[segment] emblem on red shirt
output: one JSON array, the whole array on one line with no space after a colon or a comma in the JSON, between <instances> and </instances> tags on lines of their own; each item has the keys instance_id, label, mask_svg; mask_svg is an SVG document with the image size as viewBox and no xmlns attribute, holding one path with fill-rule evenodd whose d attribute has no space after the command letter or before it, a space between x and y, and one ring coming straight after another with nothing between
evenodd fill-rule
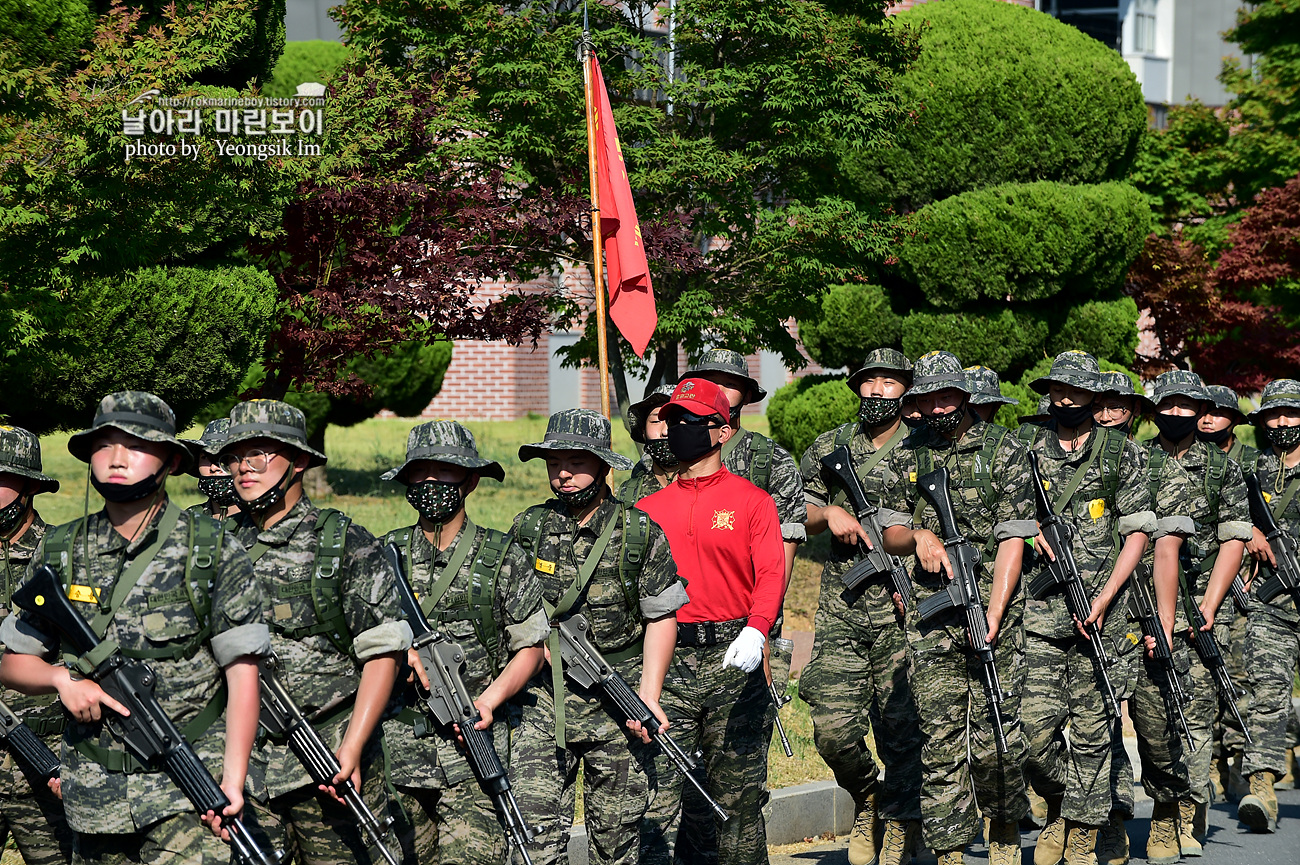
<instances>
[{"instance_id":1,"label":"emblem on red shirt","mask_svg":"<svg viewBox=\"0 0 1300 865\"><path fill-rule=\"evenodd\" d=\"M720 529L735 530L735 511L719 510L715 510L711 527L713 529Z\"/></svg>"}]
</instances>

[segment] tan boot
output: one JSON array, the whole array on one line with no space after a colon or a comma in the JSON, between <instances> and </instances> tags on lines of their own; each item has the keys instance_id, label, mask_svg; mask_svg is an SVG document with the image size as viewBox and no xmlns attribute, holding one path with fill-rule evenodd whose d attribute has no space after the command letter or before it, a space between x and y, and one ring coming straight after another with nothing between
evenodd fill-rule
<instances>
[{"instance_id":1,"label":"tan boot","mask_svg":"<svg viewBox=\"0 0 1300 865\"><path fill-rule=\"evenodd\" d=\"M1020 829L1017 822L992 820L989 827L988 848L988 865L1021 865L1022 858Z\"/></svg>"},{"instance_id":2,"label":"tan boot","mask_svg":"<svg viewBox=\"0 0 1300 865\"><path fill-rule=\"evenodd\" d=\"M1097 865L1096 848L1098 832L1097 828L1084 825L1075 821L1071 820L1066 822L1067 845L1065 855L1065 865Z\"/></svg>"},{"instance_id":3,"label":"tan boot","mask_svg":"<svg viewBox=\"0 0 1300 865\"><path fill-rule=\"evenodd\" d=\"M1286 763L1286 769L1285 774L1274 782L1274 790L1286 790L1295 789L1296 785L1297 765L1296 757L1294 749L1288 748L1285 755Z\"/></svg>"},{"instance_id":4,"label":"tan boot","mask_svg":"<svg viewBox=\"0 0 1300 865\"><path fill-rule=\"evenodd\" d=\"M1021 829L1028 831L1044 827L1047 821L1048 803L1033 790L1032 786L1027 786L1026 792L1030 805L1030 812L1021 820Z\"/></svg>"},{"instance_id":5,"label":"tan boot","mask_svg":"<svg viewBox=\"0 0 1300 865\"><path fill-rule=\"evenodd\" d=\"M1252 832L1263 833L1271 833L1275 831L1278 811L1278 803L1274 789L1275 776L1269 771L1260 771L1249 775L1250 793L1241 800L1238 810L1238 819L1249 827Z\"/></svg>"},{"instance_id":6,"label":"tan boot","mask_svg":"<svg viewBox=\"0 0 1300 865\"><path fill-rule=\"evenodd\" d=\"M942 852L936 852L937 861L937 865L964 865L963 851L960 849Z\"/></svg>"},{"instance_id":7,"label":"tan boot","mask_svg":"<svg viewBox=\"0 0 1300 865\"><path fill-rule=\"evenodd\" d=\"M1227 790L1227 797L1229 801L1238 802L1249 793L1249 783L1242 773L1242 766L1244 758L1243 754L1238 751L1233 757L1229 773L1229 784Z\"/></svg>"},{"instance_id":8,"label":"tan boot","mask_svg":"<svg viewBox=\"0 0 1300 865\"><path fill-rule=\"evenodd\" d=\"M910 865L912 853L920 833L920 820L901 821L897 820L886 820L884 824L883 836L880 848L880 865Z\"/></svg>"},{"instance_id":9,"label":"tan boot","mask_svg":"<svg viewBox=\"0 0 1300 865\"><path fill-rule=\"evenodd\" d=\"M1150 865L1170 865L1179 861L1181 854L1178 833L1178 802L1155 802L1153 809L1146 851L1146 859Z\"/></svg>"},{"instance_id":10,"label":"tan boot","mask_svg":"<svg viewBox=\"0 0 1300 865\"><path fill-rule=\"evenodd\" d=\"M1065 823L1061 815L1062 797L1052 797L1046 800L1047 810L1045 817L1045 825L1036 842L1034 850L1034 865L1059 865L1064 859L1066 838Z\"/></svg>"},{"instance_id":11,"label":"tan boot","mask_svg":"<svg viewBox=\"0 0 1300 865\"><path fill-rule=\"evenodd\" d=\"M1222 801L1226 799L1230 778L1230 763L1228 759L1216 756L1212 758L1210 769L1210 781L1216 801Z\"/></svg>"},{"instance_id":12,"label":"tan boot","mask_svg":"<svg viewBox=\"0 0 1300 865\"><path fill-rule=\"evenodd\" d=\"M1100 865L1127 865L1130 858L1129 839L1122 814L1118 811L1111 811L1107 825L1101 829L1098 835L1096 851L1096 857Z\"/></svg>"},{"instance_id":13,"label":"tan boot","mask_svg":"<svg viewBox=\"0 0 1300 865\"><path fill-rule=\"evenodd\" d=\"M1182 856L1187 857L1199 857L1203 855L1203 846L1194 834L1195 813L1197 806L1192 799L1183 799L1178 802L1179 819L1178 824L1178 841Z\"/></svg>"},{"instance_id":14,"label":"tan boot","mask_svg":"<svg viewBox=\"0 0 1300 865\"><path fill-rule=\"evenodd\" d=\"M876 806L876 797L874 793L867 797L855 820L854 826L849 838L848 851L848 865L877 865L878 859L880 829Z\"/></svg>"}]
</instances>

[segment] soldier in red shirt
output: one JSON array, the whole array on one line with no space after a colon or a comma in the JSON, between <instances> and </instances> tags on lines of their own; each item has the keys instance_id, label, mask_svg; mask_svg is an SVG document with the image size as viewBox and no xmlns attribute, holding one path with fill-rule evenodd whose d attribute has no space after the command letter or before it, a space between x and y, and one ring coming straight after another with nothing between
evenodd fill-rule
<instances>
[{"instance_id":1,"label":"soldier in red shirt","mask_svg":"<svg viewBox=\"0 0 1300 865\"><path fill-rule=\"evenodd\" d=\"M637 505L663 528L690 599L678 612L677 649L665 679L660 703L683 749L702 751L708 791L731 818L717 825L719 864L767 862L765 826L761 810L767 799L767 734L764 720L771 700L762 664L766 639L781 610L785 588L785 557L778 513L771 497L749 481L730 473L722 464L720 449L737 431L731 424L729 401L717 385L702 379L685 379L659 413L668 423L668 442L679 462L677 480ZM682 780L665 761L656 761L657 790L650 814L658 816L642 830L642 859L661 861L679 826Z\"/></svg>"}]
</instances>

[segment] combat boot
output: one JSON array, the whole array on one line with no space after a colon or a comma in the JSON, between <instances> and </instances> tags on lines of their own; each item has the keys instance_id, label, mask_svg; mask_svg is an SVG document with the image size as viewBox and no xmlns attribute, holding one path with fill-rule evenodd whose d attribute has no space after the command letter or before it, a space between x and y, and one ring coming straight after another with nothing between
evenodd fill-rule
<instances>
[{"instance_id":1,"label":"combat boot","mask_svg":"<svg viewBox=\"0 0 1300 865\"><path fill-rule=\"evenodd\" d=\"M963 849L959 849L936 853L937 859L937 865L964 865Z\"/></svg>"},{"instance_id":2,"label":"combat boot","mask_svg":"<svg viewBox=\"0 0 1300 865\"><path fill-rule=\"evenodd\" d=\"M867 796L857 816L849 838L848 851L848 865L877 865L879 856L879 822L876 805L876 794Z\"/></svg>"},{"instance_id":3,"label":"combat boot","mask_svg":"<svg viewBox=\"0 0 1300 865\"><path fill-rule=\"evenodd\" d=\"M1218 801L1225 801L1230 782L1230 761L1226 755L1222 757L1218 756L1212 757L1210 769L1210 779L1214 797Z\"/></svg>"},{"instance_id":4,"label":"combat boot","mask_svg":"<svg viewBox=\"0 0 1300 865\"><path fill-rule=\"evenodd\" d=\"M1034 865L1059 865L1064 859L1066 838L1065 823L1061 815L1063 796L1054 796L1046 799L1047 809L1045 816L1045 825L1036 842L1034 850Z\"/></svg>"},{"instance_id":5,"label":"combat boot","mask_svg":"<svg viewBox=\"0 0 1300 865\"><path fill-rule=\"evenodd\" d=\"M1047 802L1033 790L1032 786L1027 785L1026 792L1030 805L1030 810L1021 820L1021 829L1028 831L1045 827L1048 808Z\"/></svg>"},{"instance_id":6,"label":"combat boot","mask_svg":"<svg viewBox=\"0 0 1300 865\"><path fill-rule=\"evenodd\" d=\"M1296 771L1297 765L1295 752L1293 748L1287 748L1285 754L1286 767L1285 774L1274 782L1274 790L1286 790L1295 789L1296 785Z\"/></svg>"},{"instance_id":7,"label":"combat boot","mask_svg":"<svg viewBox=\"0 0 1300 865\"><path fill-rule=\"evenodd\" d=\"M1235 803L1249 793L1249 783L1242 773L1242 766L1244 759L1244 755L1238 751L1233 757L1229 775L1229 783L1227 791L1227 799Z\"/></svg>"},{"instance_id":8,"label":"combat boot","mask_svg":"<svg viewBox=\"0 0 1300 865\"><path fill-rule=\"evenodd\" d=\"M883 834L880 850L880 865L910 865L912 853L920 833L920 820L885 820Z\"/></svg>"},{"instance_id":9,"label":"combat boot","mask_svg":"<svg viewBox=\"0 0 1300 865\"><path fill-rule=\"evenodd\" d=\"M1097 865L1096 850L1098 828L1088 826L1069 819L1066 823L1067 842L1064 860L1067 865Z\"/></svg>"},{"instance_id":10,"label":"combat boot","mask_svg":"<svg viewBox=\"0 0 1300 865\"><path fill-rule=\"evenodd\" d=\"M1179 811L1177 802L1156 802L1153 807L1146 852L1146 859L1150 865L1170 865L1179 861L1181 854L1179 843L1178 824Z\"/></svg>"},{"instance_id":11,"label":"combat boot","mask_svg":"<svg viewBox=\"0 0 1300 865\"><path fill-rule=\"evenodd\" d=\"M1020 830L1017 822L991 820L988 841L988 865L1021 865L1022 858Z\"/></svg>"},{"instance_id":12,"label":"combat boot","mask_svg":"<svg viewBox=\"0 0 1300 865\"><path fill-rule=\"evenodd\" d=\"M1249 775L1250 793L1241 800L1238 810L1238 819L1256 833L1271 833L1275 831L1278 811L1278 802L1274 789L1275 776L1269 771L1259 771Z\"/></svg>"},{"instance_id":13,"label":"combat boot","mask_svg":"<svg viewBox=\"0 0 1300 865\"><path fill-rule=\"evenodd\" d=\"M1179 819L1178 824L1178 841L1181 855L1185 857L1199 857L1203 855L1203 848L1194 831L1195 818L1197 807L1196 803L1190 799L1183 799L1178 802Z\"/></svg>"},{"instance_id":14,"label":"combat boot","mask_svg":"<svg viewBox=\"0 0 1300 865\"><path fill-rule=\"evenodd\" d=\"M1126 831L1125 821L1120 811L1110 811L1108 823L1100 830L1097 841L1096 854L1099 865L1127 865L1130 858L1129 838Z\"/></svg>"}]
</instances>

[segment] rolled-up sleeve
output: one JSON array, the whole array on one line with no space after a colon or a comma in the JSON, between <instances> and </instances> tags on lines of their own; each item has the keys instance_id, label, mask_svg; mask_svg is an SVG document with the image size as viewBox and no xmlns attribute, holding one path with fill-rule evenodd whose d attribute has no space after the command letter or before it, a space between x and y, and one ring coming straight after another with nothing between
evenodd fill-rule
<instances>
[{"instance_id":1,"label":"rolled-up sleeve","mask_svg":"<svg viewBox=\"0 0 1300 865\"><path fill-rule=\"evenodd\" d=\"M894 526L902 526L910 529L913 527L913 523L911 514L881 506L878 510L878 520L882 529Z\"/></svg>"},{"instance_id":2,"label":"rolled-up sleeve","mask_svg":"<svg viewBox=\"0 0 1300 865\"><path fill-rule=\"evenodd\" d=\"M684 583L678 578L664 590L655 595L640 598L640 608L642 616L648 620L658 619L674 613L690 601L686 592Z\"/></svg>"},{"instance_id":3,"label":"rolled-up sleeve","mask_svg":"<svg viewBox=\"0 0 1300 865\"><path fill-rule=\"evenodd\" d=\"M45 635L24 619L17 612L8 616L0 625L0 641L8 651L18 654L45 656L55 651L55 646Z\"/></svg>"},{"instance_id":4,"label":"rolled-up sleeve","mask_svg":"<svg viewBox=\"0 0 1300 865\"><path fill-rule=\"evenodd\" d=\"M373 658L385 654L403 651L412 645L413 635L409 624L403 620L382 623L365 631L354 637L353 646L356 658L361 663Z\"/></svg>"},{"instance_id":5,"label":"rolled-up sleeve","mask_svg":"<svg viewBox=\"0 0 1300 865\"><path fill-rule=\"evenodd\" d=\"M1151 510L1145 510L1134 513L1122 515L1117 521L1117 530L1121 537L1126 537L1136 532L1140 532L1149 535L1155 534L1157 527L1157 521L1155 512Z\"/></svg>"},{"instance_id":6,"label":"rolled-up sleeve","mask_svg":"<svg viewBox=\"0 0 1300 865\"><path fill-rule=\"evenodd\" d=\"M212 636L211 643L213 655L218 665L224 667L232 663L240 657L251 656L261 657L269 654L271 650L270 628L264 623L251 623L237 626Z\"/></svg>"},{"instance_id":7,"label":"rolled-up sleeve","mask_svg":"<svg viewBox=\"0 0 1300 865\"><path fill-rule=\"evenodd\" d=\"M1036 537L1039 530L1036 520L1028 519L1013 519L996 523L993 529L993 539L999 542L1013 538L1026 539Z\"/></svg>"},{"instance_id":8,"label":"rolled-up sleeve","mask_svg":"<svg viewBox=\"0 0 1300 865\"><path fill-rule=\"evenodd\" d=\"M1237 540L1249 542L1253 537L1252 524L1248 521L1229 520L1217 524L1217 538L1221 543L1226 541Z\"/></svg>"},{"instance_id":9,"label":"rolled-up sleeve","mask_svg":"<svg viewBox=\"0 0 1300 865\"><path fill-rule=\"evenodd\" d=\"M1158 519L1156 531L1153 536L1154 540L1172 534L1189 537L1195 534L1195 522L1190 516L1180 515L1169 515Z\"/></svg>"},{"instance_id":10,"label":"rolled-up sleeve","mask_svg":"<svg viewBox=\"0 0 1300 865\"><path fill-rule=\"evenodd\" d=\"M523 621L516 624L507 625L505 629L508 649L512 652L535 645L545 640L549 635L551 630L548 619L544 611L539 609Z\"/></svg>"}]
</instances>

